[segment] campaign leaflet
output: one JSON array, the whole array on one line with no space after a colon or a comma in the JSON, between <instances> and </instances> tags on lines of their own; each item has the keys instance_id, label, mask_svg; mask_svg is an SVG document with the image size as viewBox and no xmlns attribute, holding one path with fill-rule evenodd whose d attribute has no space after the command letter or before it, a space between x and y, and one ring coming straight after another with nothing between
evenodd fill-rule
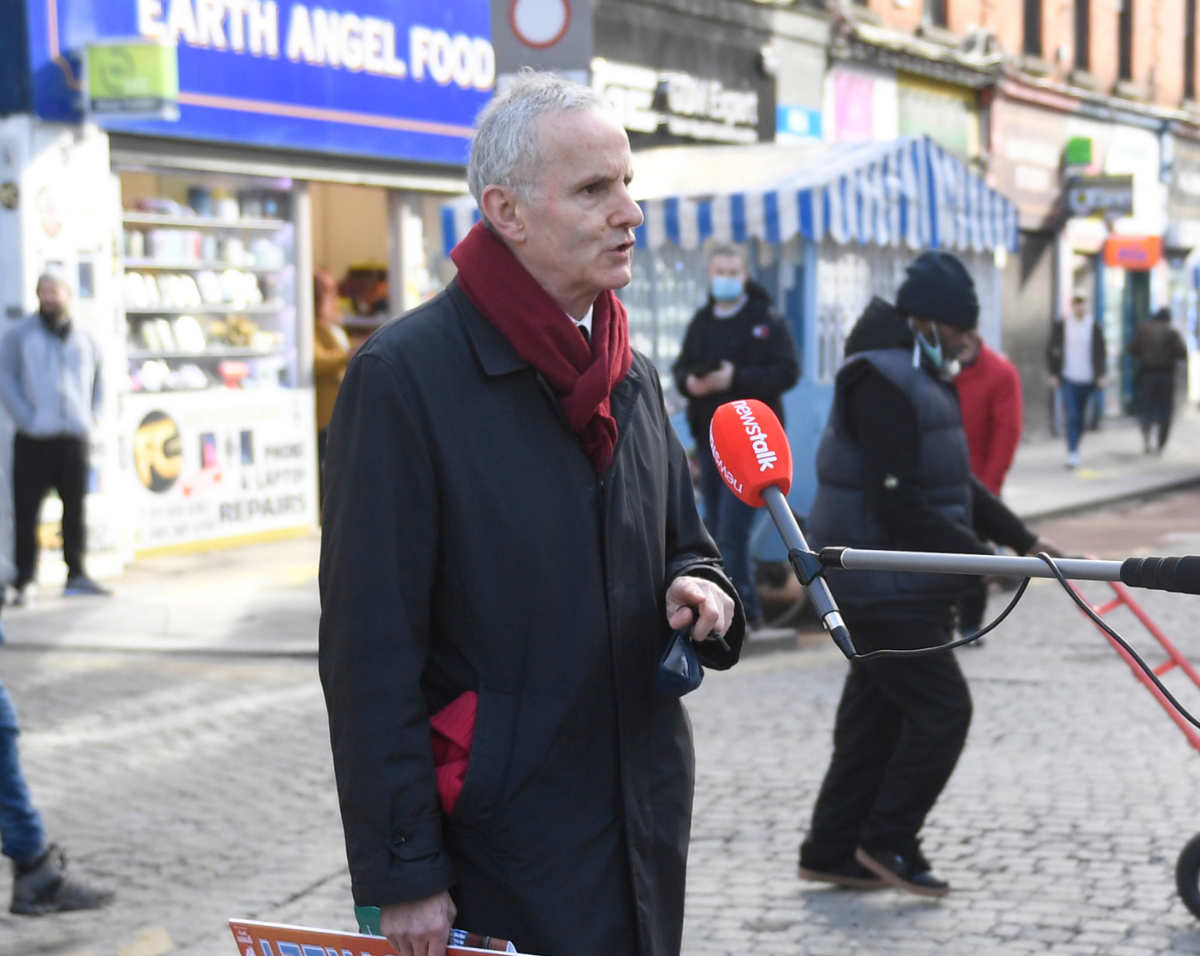
<instances>
[{"instance_id":1,"label":"campaign leaflet","mask_svg":"<svg viewBox=\"0 0 1200 956\"><path fill-rule=\"evenodd\" d=\"M229 923L241 956L398 956L389 941L381 937L263 922L232 919ZM452 933L447 950L448 956L496 952L517 953L511 942L455 929Z\"/></svg>"}]
</instances>

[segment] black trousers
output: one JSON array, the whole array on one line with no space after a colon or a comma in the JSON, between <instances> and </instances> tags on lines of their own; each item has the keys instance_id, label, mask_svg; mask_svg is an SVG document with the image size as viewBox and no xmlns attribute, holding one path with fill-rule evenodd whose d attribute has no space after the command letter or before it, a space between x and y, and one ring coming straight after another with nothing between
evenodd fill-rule
<instances>
[{"instance_id":1,"label":"black trousers","mask_svg":"<svg viewBox=\"0 0 1200 956\"><path fill-rule=\"evenodd\" d=\"M1170 371L1145 371L1139 377L1139 384L1141 392L1141 413L1140 418L1143 434L1149 438L1153 425L1158 424L1157 447L1161 449L1166 444L1172 422L1174 402L1174 373Z\"/></svg>"},{"instance_id":2,"label":"black trousers","mask_svg":"<svg viewBox=\"0 0 1200 956\"><path fill-rule=\"evenodd\" d=\"M801 865L817 869L834 865L852 855L856 847L896 850L908 859L919 854L917 834L952 773L964 745L972 712L969 690L952 651L926 657L851 663L836 717L833 755L815 806L810 831L800 850ZM900 621L886 624L859 624L850 628L859 652L884 647L923 647L946 642L949 630L936 624Z\"/></svg>"},{"instance_id":3,"label":"black trousers","mask_svg":"<svg viewBox=\"0 0 1200 956\"><path fill-rule=\"evenodd\" d=\"M86 439L70 437L39 439L17 434L14 443L13 473L15 557L17 570L16 587L23 587L35 578L38 554L38 519L42 503L51 488L57 491L63 506L62 526L64 559L71 577L85 575L84 557L86 549L85 499L88 470L88 443Z\"/></svg>"}]
</instances>

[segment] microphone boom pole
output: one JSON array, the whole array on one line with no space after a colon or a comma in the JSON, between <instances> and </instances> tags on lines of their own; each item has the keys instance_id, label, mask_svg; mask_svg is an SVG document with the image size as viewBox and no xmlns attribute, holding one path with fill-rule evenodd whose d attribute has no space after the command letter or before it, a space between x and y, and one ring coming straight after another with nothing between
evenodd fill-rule
<instances>
[{"instance_id":1,"label":"microphone boom pole","mask_svg":"<svg viewBox=\"0 0 1200 956\"><path fill-rule=\"evenodd\" d=\"M762 490L761 495L767 509L788 550L789 561L801 583L805 587L822 624L838 647L848 659L854 657L856 653L851 637L826 583L820 573L823 566L811 550L781 490L776 486L768 486Z\"/></svg>"}]
</instances>

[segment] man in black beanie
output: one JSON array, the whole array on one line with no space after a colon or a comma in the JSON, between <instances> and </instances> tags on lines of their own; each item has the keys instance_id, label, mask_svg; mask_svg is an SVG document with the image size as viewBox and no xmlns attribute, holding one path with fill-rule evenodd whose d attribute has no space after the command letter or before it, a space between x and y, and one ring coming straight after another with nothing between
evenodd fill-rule
<instances>
[{"instance_id":1,"label":"man in black beanie","mask_svg":"<svg viewBox=\"0 0 1200 956\"><path fill-rule=\"evenodd\" d=\"M990 540L1022 553L1058 550L1036 536L973 476L953 379L956 357L977 324L979 306L971 277L959 259L948 253L930 250L911 263L893 306L875 297L847 337L845 362L837 375L834 403L817 455L818 489L808 517L813 540L819 544L875 549L991 553ZM800 878L860 889L894 886L924 896L943 896L950 885L935 875L919 847L918 832L950 776L964 745L971 715L970 691L951 651L923 657L886 658L851 664L837 712L832 760L818 796L809 833L800 850ZM879 648L922 648L946 643L953 632L957 604L969 578L948 575L830 570L826 577L861 654Z\"/></svg>"}]
</instances>

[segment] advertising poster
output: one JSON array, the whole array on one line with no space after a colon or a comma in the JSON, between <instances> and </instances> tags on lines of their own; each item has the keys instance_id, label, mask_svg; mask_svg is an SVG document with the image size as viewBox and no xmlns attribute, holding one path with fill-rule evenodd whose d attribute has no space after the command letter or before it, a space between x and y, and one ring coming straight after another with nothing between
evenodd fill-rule
<instances>
[{"instance_id":1,"label":"advertising poster","mask_svg":"<svg viewBox=\"0 0 1200 956\"><path fill-rule=\"evenodd\" d=\"M304 390L265 389L261 391L207 391L202 393L136 394L125 396L122 420L122 469L132 501L134 551L142 552L199 542L225 541L314 526L317 519L316 443L312 392Z\"/></svg>"}]
</instances>

